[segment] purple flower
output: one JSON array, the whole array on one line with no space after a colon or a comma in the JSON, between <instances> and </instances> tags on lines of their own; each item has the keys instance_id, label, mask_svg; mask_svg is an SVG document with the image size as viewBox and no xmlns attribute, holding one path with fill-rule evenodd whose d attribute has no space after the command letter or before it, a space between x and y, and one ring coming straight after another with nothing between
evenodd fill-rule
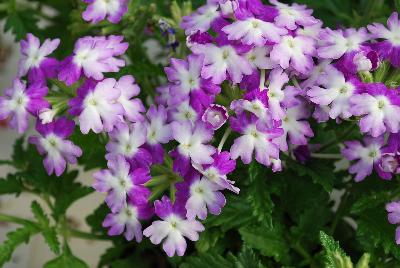
<instances>
[{"instance_id":1,"label":"purple flower","mask_svg":"<svg viewBox=\"0 0 400 268\"><path fill-rule=\"evenodd\" d=\"M299 5L295 3L290 6L286 4L278 2L277 0L270 0L271 4L275 5L279 12L278 16L275 17L275 22L277 26L281 27L285 27L290 30L294 30L298 28L298 26L309 26L318 23L318 20L311 15L313 12L312 10L308 9L303 5Z\"/></svg>"},{"instance_id":2,"label":"purple flower","mask_svg":"<svg viewBox=\"0 0 400 268\"><path fill-rule=\"evenodd\" d=\"M108 161L108 169L99 171L94 174L95 181L93 185L93 188L100 192L108 193L105 201L113 213L121 210L128 202L127 197L135 204L146 204L151 191L142 185L151 179L149 170L146 168L139 168L132 170L129 163L125 159L123 156L120 155L112 160Z\"/></svg>"},{"instance_id":3,"label":"purple flower","mask_svg":"<svg viewBox=\"0 0 400 268\"><path fill-rule=\"evenodd\" d=\"M374 38L382 39L383 41L377 43L372 45L377 50L381 57L385 59L389 59L392 64L396 67L400 68L400 56L399 58L400 50L400 27L399 20L397 12L393 12L391 16L388 18L387 22L388 28L381 24L377 23L368 26L368 29L372 34Z\"/></svg>"},{"instance_id":4,"label":"purple flower","mask_svg":"<svg viewBox=\"0 0 400 268\"><path fill-rule=\"evenodd\" d=\"M264 46L265 47L256 47L247 52L245 55L248 61L254 70L259 69L274 69L278 64L272 60L269 56L270 52L272 48Z\"/></svg>"},{"instance_id":5,"label":"purple flower","mask_svg":"<svg viewBox=\"0 0 400 268\"><path fill-rule=\"evenodd\" d=\"M108 21L112 23L116 23L120 22L123 15L127 12L128 8L128 0L83 0L85 3L89 4L86 9L82 14L83 19L92 23L97 23L103 20L107 17Z\"/></svg>"},{"instance_id":6,"label":"purple flower","mask_svg":"<svg viewBox=\"0 0 400 268\"><path fill-rule=\"evenodd\" d=\"M226 175L234 171L236 165L236 161L231 160L229 152L218 152L213 155L214 162L209 165L201 165L193 164L194 168L199 172L206 178L219 186L219 190L227 189L237 194L239 193L240 189L234 186L233 187L234 181L228 180Z\"/></svg>"},{"instance_id":7,"label":"purple flower","mask_svg":"<svg viewBox=\"0 0 400 268\"><path fill-rule=\"evenodd\" d=\"M222 31L226 33L229 40L240 40L243 44L248 45L254 45L260 47L264 45L268 42L278 43L283 35L287 34L287 30L276 26L272 23L263 21L255 18L248 18L244 20L239 20L233 23L222 28Z\"/></svg>"},{"instance_id":8,"label":"purple flower","mask_svg":"<svg viewBox=\"0 0 400 268\"><path fill-rule=\"evenodd\" d=\"M315 41L309 37L301 36L294 37L287 35L282 38L280 42L274 46L270 54L272 60L278 62L280 66L284 69L286 69L290 66L297 71L303 74L307 74L313 69L314 63L312 57L315 53Z\"/></svg>"},{"instance_id":9,"label":"purple flower","mask_svg":"<svg viewBox=\"0 0 400 268\"><path fill-rule=\"evenodd\" d=\"M142 102L139 98L133 98L139 95L140 91L139 86L135 83L135 79L130 75L127 75L120 78L113 87L121 92L121 94L117 101L119 103L123 106L124 110L124 117L128 119L128 120L132 122L142 121L145 119L141 113L145 113L145 108Z\"/></svg>"},{"instance_id":10,"label":"purple flower","mask_svg":"<svg viewBox=\"0 0 400 268\"><path fill-rule=\"evenodd\" d=\"M245 99L236 100L231 103L230 107L236 114L240 114L244 111L247 111L255 115L260 119L264 121L271 121L272 119L270 112L268 108L268 90L261 90L257 88L249 92L245 95Z\"/></svg>"},{"instance_id":11,"label":"purple flower","mask_svg":"<svg viewBox=\"0 0 400 268\"><path fill-rule=\"evenodd\" d=\"M123 233L127 241L131 241L134 237L138 243L142 241L142 227L139 220L143 219L145 220L150 218L153 213L152 209L146 204L135 205L128 203L119 211L115 213L108 214L103 222L103 227L110 228L108 231L108 235L112 236L119 235Z\"/></svg>"},{"instance_id":12,"label":"purple flower","mask_svg":"<svg viewBox=\"0 0 400 268\"><path fill-rule=\"evenodd\" d=\"M204 230L203 226L199 221L193 220L185 219L184 212L185 209L179 208L181 206L175 202L172 206L172 204L168 197L164 196L161 201L155 201L155 212L162 220L154 221L149 227L144 230L143 234L150 239L153 244L160 244L163 240L163 248L169 257L175 256L175 252L179 256L183 256L186 250L187 246L184 236L185 237L192 241L196 241L200 238L198 233Z\"/></svg>"},{"instance_id":13,"label":"purple flower","mask_svg":"<svg viewBox=\"0 0 400 268\"><path fill-rule=\"evenodd\" d=\"M177 195L187 201L185 207L187 211L186 216L188 220L193 220L197 217L201 220L205 220L209 211L212 215L219 215L226 202L224 195L218 190L221 190L219 186L211 181L205 177L201 178L197 175L196 177L191 180L180 183L176 185L177 189Z\"/></svg>"},{"instance_id":14,"label":"purple flower","mask_svg":"<svg viewBox=\"0 0 400 268\"><path fill-rule=\"evenodd\" d=\"M205 58L204 62L204 66L201 72L203 78L207 79L211 78L214 84L220 84L227 79L227 74L233 83L240 83L244 75L250 75L252 72L252 68L248 61L237 53L234 47L227 45L220 47L218 47L212 44L207 44L205 45L192 45L192 51L197 54L202 54Z\"/></svg>"},{"instance_id":15,"label":"purple flower","mask_svg":"<svg viewBox=\"0 0 400 268\"><path fill-rule=\"evenodd\" d=\"M208 107L212 102L214 98L214 95L220 92L220 88L212 83L208 80L201 78L201 71L203 66L204 58L202 55L188 55L187 61L176 59L171 59L171 67L166 67L165 71L168 77L169 81L173 83L170 87L170 93L175 100L174 102L179 102L190 97L190 104L198 111L204 107Z\"/></svg>"},{"instance_id":16,"label":"purple flower","mask_svg":"<svg viewBox=\"0 0 400 268\"><path fill-rule=\"evenodd\" d=\"M77 164L77 157L82 156L82 150L72 142L66 139L73 133L75 126L74 122L65 118L61 118L48 124L43 124L38 121L36 125L36 129L42 137L34 136L29 137L29 143L36 145L37 148L40 154L45 156L43 163L48 175L55 173L58 177L65 171L67 162L71 164Z\"/></svg>"},{"instance_id":17,"label":"purple flower","mask_svg":"<svg viewBox=\"0 0 400 268\"><path fill-rule=\"evenodd\" d=\"M103 131L110 132L119 121L120 123L120 117L125 113L123 106L116 101L120 98L121 93L119 89L115 88L116 84L116 80L112 78L108 78L98 83L92 80L87 80L78 90L78 95L76 98L69 100L70 114L77 116L79 115L80 129L83 134L87 134L91 130L96 133L99 133Z\"/></svg>"},{"instance_id":18,"label":"purple flower","mask_svg":"<svg viewBox=\"0 0 400 268\"><path fill-rule=\"evenodd\" d=\"M189 16L184 16L180 25L185 31L188 36L197 32L207 32L210 28L212 24L216 19L220 17L220 14L218 5L213 4L209 4L201 7L194 13Z\"/></svg>"},{"instance_id":19,"label":"purple flower","mask_svg":"<svg viewBox=\"0 0 400 268\"><path fill-rule=\"evenodd\" d=\"M189 100L187 100L180 103L180 104L175 107L172 104L171 106L175 108L171 111L173 120L179 122L183 123L185 122L189 122L193 124L199 119L200 115L189 103Z\"/></svg>"},{"instance_id":20,"label":"purple flower","mask_svg":"<svg viewBox=\"0 0 400 268\"><path fill-rule=\"evenodd\" d=\"M234 143L231 148L230 152L232 159L236 159L240 157L244 164L249 164L252 159L253 153L255 150L255 158L258 162L267 166L271 166L271 159L277 159L279 156L279 149L276 143L273 142L273 139L277 138L283 134L283 130L279 128L269 128L261 122L253 115L249 117L243 113L237 118L231 117L230 120L231 126L233 130L242 134L242 136L235 139Z\"/></svg>"},{"instance_id":21,"label":"purple flower","mask_svg":"<svg viewBox=\"0 0 400 268\"><path fill-rule=\"evenodd\" d=\"M347 82L344 76L341 72L334 68L327 69L325 74L320 77L318 82L322 87L318 86L314 86L306 92L311 101L316 104L321 105L329 106L329 114L330 118L335 119L339 117L344 119L348 119L353 115L351 111L350 98L356 94L360 90L361 84L357 79L353 79L348 81Z\"/></svg>"},{"instance_id":22,"label":"purple flower","mask_svg":"<svg viewBox=\"0 0 400 268\"><path fill-rule=\"evenodd\" d=\"M373 168L378 169L378 164L382 154L381 149L383 146L384 141L382 136L378 138L364 138L363 144L358 141L351 141L345 142L345 148L341 152L344 157L351 161L356 160L356 163L350 167L349 172L356 175L354 179L358 182L363 180L372 173Z\"/></svg>"},{"instance_id":23,"label":"purple flower","mask_svg":"<svg viewBox=\"0 0 400 268\"><path fill-rule=\"evenodd\" d=\"M380 83L366 84L366 93L359 94L352 96L350 100L351 106L351 113L357 116L361 116L360 127L362 133L370 133L373 137L377 137L387 131L393 133L399 132L400 128L400 97L397 92L397 90L393 90L387 89L385 85Z\"/></svg>"},{"instance_id":24,"label":"purple flower","mask_svg":"<svg viewBox=\"0 0 400 268\"><path fill-rule=\"evenodd\" d=\"M61 40L57 39L52 40L47 38L41 46L40 44L40 40L32 34L28 33L26 39L21 41L21 57L19 63L19 69L18 76L20 77L24 76L29 73L29 77L31 81L43 81L47 77L55 77L57 72L58 62L56 59L50 58L47 57L59 46Z\"/></svg>"},{"instance_id":25,"label":"purple flower","mask_svg":"<svg viewBox=\"0 0 400 268\"><path fill-rule=\"evenodd\" d=\"M220 128L227 121L228 117L229 117L228 112L225 107L217 104L212 104L207 108L202 117L202 121L212 127L212 129L216 130Z\"/></svg>"},{"instance_id":26,"label":"purple flower","mask_svg":"<svg viewBox=\"0 0 400 268\"><path fill-rule=\"evenodd\" d=\"M400 202L398 201L393 201L395 202L391 202L386 205L386 210L388 213L388 220L390 224L399 224L400 222ZM400 245L400 227L397 227L396 230L395 238L397 246L398 245Z\"/></svg>"},{"instance_id":27,"label":"purple flower","mask_svg":"<svg viewBox=\"0 0 400 268\"><path fill-rule=\"evenodd\" d=\"M82 72L88 78L92 78L96 80L102 80L105 72L118 72L121 67L125 66L125 61L116 57L124 54L128 47L128 43L123 43L123 36L95 37L86 36L80 39L76 42L73 55L66 58L61 64L58 79L65 82L66 84L70 86L81 78Z\"/></svg>"},{"instance_id":28,"label":"purple flower","mask_svg":"<svg viewBox=\"0 0 400 268\"><path fill-rule=\"evenodd\" d=\"M207 128L205 124L199 121L195 126L188 122L181 123L175 122L171 124L172 128L172 133L173 137L179 144L177 148L177 152L186 159L190 159L192 161L197 164L211 164L213 160L212 156L216 151L214 147L206 143L210 142L213 136L213 131Z\"/></svg>"},{"instance_id":29,"label":"purple flower","mask_svg":"<svg viewBox=\"0 0 400 268\"><path fill-rule=\"evenodd\" d=\"M285 93L282 89L285 84L289 81L289 76L279 67L271 71L269 78L268 94L268 105L269 111L271 115L274 120L279 120L283 119L285 115L285 111L283 109L282 105L281 105L285 98Z\"/></svg>"},{"instance_id":30,"label":"purple flower","mask_svg":"<svg viewBox=\"0 0 400 268\"><path fill-rule=\"evenodd\" d=\"M14 79L12 88L5 90L5 97L0 97L0 120L4 120L11 117L10 126L15 129L20 133L22 133L26 131L28 127L29 123L28 113L30 113L36 117L41 110L50 106L48 102L44 98L48 92L48 88L40 83L36 83L32 84L27 88L25 83L18 79Z\"/></svg>"},{"instance_id":31,"label":"purple flower","mask_svg":"<svg viewBox=\"0 0 400 268\"><path fill-rule=\"evenodd\" d=\"M147 134L146 127L141 123L135 123L130 125L120 122L122 123L117 124L113 131L109 132L110 140L106 147L107 151L106 158L108 160L114 159L120 155L124 156L133 166L147 166L151 163L152 159L151 154L147 150L141 147L146 143Z\"/></svg>"},{"instance_id":32,"label":"purple flower","mask_svg":"<svg viewBox=\"0 0 400 268\"><path fill-rule=\"evenodd\" d=\"M338 59L347 53L358 51L362 48L362 44L370 39L370 37L367 32L365 28L361 28L358 30L351 28L344 30L336 30L334 31L328 28L321 32L319 45L318 52L318 56L325 59Z\"/></svg>"}]
</instances>

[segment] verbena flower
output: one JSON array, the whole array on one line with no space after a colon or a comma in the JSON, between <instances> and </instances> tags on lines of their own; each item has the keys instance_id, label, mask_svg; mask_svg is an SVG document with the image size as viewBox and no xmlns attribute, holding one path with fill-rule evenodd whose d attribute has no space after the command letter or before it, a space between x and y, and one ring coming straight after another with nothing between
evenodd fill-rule
<instances>
[{"instance_id":1,"label":"verbena flower","mask_svg":"<svg viewBox=\"0 0 400 268\"><path fill-rule=\"evenodd\" d=\"M40 110L50 107L48 102L44 98L48 92L48 88L41 83L35 83L28 86L20 79L15 79L11 88L5 90L5 96L0 98L0 120L4 120L10 117L10 126L15 129L20 133L24 132L28 129L29 123L29 113L37 117Z\"/></svg>"},{"instance_id":2,"label":"verbena flower","mask_svg":"<svg viewBox=\"0 0 400 268\"><path fill-rule=\"evenodd\" d=\"M389 223L394 224L399 224L400 222L400 203L399 201L395 201L387 204L386 205L386 210L388 213L388 219ZM396 231L395 240L397 245L400 245L400 227L399 225L396 229Z\"/></svg>"},{"instance_id":3,"label":"verbena flower","mask_svg":"<svg viewBox=\"0 0 400 268\"><path fill-rule=\"evenodd\" d=\"M213 129L216 130L223 126L229 117L228 112L225 107L217 104L212 104L207 108L202 117L202 121L207 124Z\"/></svg>"},{"instance_id":4,"label":"verbena flower","mask_svg":"<svg viewBox=\"0 0 400 268\"><path fill-rule=\"evenodd\" d=\"M133 98L138 96L140 92L139 86L135 83L135 79L131 75L127 75L120 78L116 83L114 87L117 90L121 93L117 101L119 103L123 106L124 110L124 117L128 119L131 122L143 121L144 119L142 114L146 111L144 106L142 102L139 98Z\"/></svg>"},{"instance_id":5,"label":"verbena flower","mask_svg":"<svg viewBox=\"0 0 400 268\"><path fill-rule=\"evenodd\" d=\"M317 23L318 21L311 15L313 12L312 10L308 9L303 5L299 5L295 3L291 6L283 3L281 3L276 0L270 0L269 2L274 5L278 10L279 12L275 19L276 26L285 27L290 30L294 30L300 26L309 26Z\"/></svg>"},{"instance_id":6,"label":"verbena flower","mask_svg":"<svg viewBox=\"0 0 400 268\"><path fill-rule=\"evenodd\" d=\"M209 30L213 22L219 17L220 17L219 6L215 4L209 4L199 8L196 12L188 16L183 17L182 21L180 25L185 31L186 35L190 35L197 32L205 32Z\"/></svg>"},{"instance_id":7,"label":"verbena flower","mask_svg":"<svg viewBox=\"0 0 400 268\"><path fill-rule=\"evenodd\" d=\"M29 143L36 145L37 148L40 154L45 156L43 163L48 175L55 173L56 176L61 176L64 171L65 171L67 163L73 164L77 164L77 157L82 156L82 150L72 142L66 139L73 134L75 126L74 122L65 118L61 118L59 119L47 124L42 124L39 120L36 125L37 131L42 137L34 136L29 137Z\"/></svg>"},{"instance_id":8,"label":"verbena flower","mask_svg":"<svg viewBox=\"0 0 400 268\"><path fill-rule=\"evenodd\" d=\"M117 23L121 21L123 15L127 12L128 8L128 0L83 0L83 2L89 4L86 9L82 14L83 19L92 23L97 23L103 20L107 17L108 21L112 23Z\"/></svg>"}]
</instances>

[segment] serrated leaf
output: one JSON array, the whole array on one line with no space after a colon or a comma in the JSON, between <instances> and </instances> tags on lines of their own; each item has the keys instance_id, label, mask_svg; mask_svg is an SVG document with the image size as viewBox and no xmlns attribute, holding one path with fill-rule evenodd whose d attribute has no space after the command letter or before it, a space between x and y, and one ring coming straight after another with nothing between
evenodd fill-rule
<instances>
[{"instance_id":1,"label":"serrated leaf","mask_svg":"<svg viewBox=\"0 0 400 268\"><path fill-rule=\"evenodd\" d=\"M35 234L39 232L39 228L31 224L25 224L24 226L8 233L7 234L7 238L0 247L0 266L2 266L8 261L9 261L12 256L12 254L19 245L23 243L27 243L28 242L30 237Z\"/></svg>"},{"instance_id":2,"label":"serrated leaf","mask_svg":"<svg viewBox=\"0 0 400 268\"><path fill-rule=\"evenodd\" d=\"M390 199L390 195L391 196L390 192L384 191L380 191L382 192L375 192L367 193L359 198L352 206L351 209L351 213L359 214L365 210L376 207L376 206L385 202Z\"/></svg>"},{"instance_id":3,"label":"serrated leaf","mask_svg":"<svg viewBox=\"0 0 400 268\"><path fill-rule=\"evenodd\" d=\"M23 187L21 182L15 174L8 174L6 178L0 178L0 195L3 194L14 194L19 195L21 192Z\"/></svg>"},{"instance_id":4,"label":"serrated leaf","mask_svg":"<svg viewBox=\"0 0 400 268\"><path fill-rule=\"evenodd\" d=\"M334 170L325 165L322 165L316 161L314 161L307 166L303 165L300 164L294 161L290 161L290 168L301 176L310 176L314 183L319 184L328 192L331 192L333 188L333 183L335 179L335 175L334 177L332 170Z\"/></svg>"},{"instance_id":5,"label":"serrated leaf","mask_svg":"<svg viewBox=\"0 0 400 268\"><path fill-rule=\"evenodd\" d=\"M10 30L14 34L15 38L15 41L19 41L24 38L26 37L27 33L36 31L36 24L38 20L34 17L35 12L31 10L25 10L23 11L16 11L9 14L8 13L4 27L4 31L6 32Z\"/></svg>"},{"instance_id":6,"label":"serrated leaf","mask_svg":"<svg viewBox=\"0 0 400 268\"><path fill-rule=\"evenodd\" d=\"M102 222L103 222L107 214L110 213L110 210L105 203L104 203L97 207L94 211L94 212L86 217L86 222L91 228L91 232L94 233L106 233L106 229L102 226Z\"/></svg>"},{"instance_id":7,"label":"serrated leaf","mask_svg":"<svg viewBox=\"0 0 400 268\"><path fill-rule=\"evenodd\" d=\"M262 172L262 170L267 170L256 162L252 162L249 167L249 179L250 183L248 189L247 198L252 208L253 215L261 222L265 223L271 227L272 223L272 213L274 206L274 204L271 198L266 181L267 179L265 173Z\"/></svg>"},{"instance_id":8,"label":"serrated leaf","mask_svg":"<svg viewBox=\"0 0 400 268\"><path fill-rule=\"evenodd\" d=\"M243 245L241 250L237 257L234 257L234 264L235 268L262 268L264 267L260 260L256 255L252 248L246 245Z\"/></svg>"},{"instance_id":9,"label":"serrated leaf","mask_svg":"<svg viewBox=\"0 0 400 268\"><path fill-rule=\"evenodd\" d=\"M206 253L207 252L212 249L216 250L215 249L218 242L225 234L222 232L217 228L208 228L200 234L200 238L199 239L196 243L196 249L200 252Z\"/></svg>"},{"instance_id":10,"label":"serrated leaf","mask_svg":"<svg viewBox=\"0 0 400 268\"><path fill-rule=\"evenodd\" d=\"M233 268L234 267L232 263L227 260L223 257L214 253L209 253L207 254L203 254L199 256L186 258L185 263L184 263L179 267L182 268L199 268L212 267L216 267Z\"/></svg>"},{"instance_id":11,"label":"serrated leaf","mask_svg":"<svg viewBox=\"0 0 400 268\"><path fill-rule=\"evenodd\" d=\"M259 250L262 255L270 257L274 257L277 262L284 261L288 258L288 254L289 246L283 236L283 233L279 226L274 225L274 228L268 228L265 226L247 226L239 229L239 232L244 242L251 247Z\"/></svg>"},{"instance_id":12,"label":"serrated leaf","mask_svg":"<svg viewBox=\"0 0 400 268\"><path fill-rule=\"evenodd\" d=\"M320 233L320 240L325 250L325 267L328 268L352 268L353 266L351 260L341 248L338 242L337 242L331 237L322 231Z\"/></svg>"},{"instance_id":13,"label":"serrated leaf","mask_svg":"<svg viewBox=\"0 0 400 268\"><path fill-rule=\"evenodd\" d=\"M33 201L31 205L31 209L35 217L42 229L42 234L45 240L49 247L54 253L59 254L60 250L60 245L55 228L54 228L50 226L50 222L47 216L38 202L34 201Z\"/></svg>"},{"instance_id":14,"label":"serrated leaf","mask_svg":"<svg viewBox=\"0 0 400 268\"><path fill-rule=\"evenodd\" d=\"M44 268L88 268L89 266L84 262L78 258L73 255L72 254L68 246L65 246L62 255L44 264Z\"/></svg>"},{"instance_id":15,"label":"serrated leaf","mask_svg":"<svg viewBox=\"0 0 400 268\"><path fill-rule=\"evenodd\" d=\"M126 251L127 245L123 244L124 245L119 245L109 248L101 255L100 260L98 265L99 267L103 267L107 265L120 258L121 258L122 254Z\"/></svg>"}]
</instances>

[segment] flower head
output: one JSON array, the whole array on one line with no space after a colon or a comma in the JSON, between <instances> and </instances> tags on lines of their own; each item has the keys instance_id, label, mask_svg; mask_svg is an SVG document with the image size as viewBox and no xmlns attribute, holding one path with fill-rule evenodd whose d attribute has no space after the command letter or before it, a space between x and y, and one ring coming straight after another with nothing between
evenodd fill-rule
<instances>
[{"instance_id":1,"label":"flower head","mask_svg":"<svg viewBox=\"0 0 400 268\"><path fill-rule=\"evenodd\" d=\"M84 2L89 4L86 9L82 14L83 19L92 23L97 23L103 20L107 17L108 21L112 23L118 23L121 19L123 15L127 12L128 8L128 0L83 0Z\"/></svg>"},{"instance_id":2,"label":"flower head","mask_svg":"<svg viewBox=\"0 0 400 268\"><path fill-rule=\"evenodd\" d=\"M119 90L121 94L117 101L117 102L121 104L124 109L124 117L128 119L128 120L132 122L142 121L145 119L141 113L145 113L145 108L142 102L139 98L133 98L139 95L140 91L139 86L135 83L135 79L130 75L127 75L120 78L116 83L114 87L115 89Z\"/></svg>"}]
</instances>

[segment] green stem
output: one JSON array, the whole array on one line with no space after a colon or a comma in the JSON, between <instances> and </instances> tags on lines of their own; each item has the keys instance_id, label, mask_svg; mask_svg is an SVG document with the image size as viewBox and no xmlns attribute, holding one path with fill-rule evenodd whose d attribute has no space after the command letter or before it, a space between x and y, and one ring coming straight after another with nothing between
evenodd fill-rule
<instances>
[{"instance_id":1,"label":"green stem","mask_svg":"<svg viewBox=\"0 0 400 268\"><path fill-rule=\"evenodd\" d=\"M221 152L225 143L231 132L231 129L229 128L227 128L218 146L218 152Z\"/></svg>"},{"instance_id":2,"label":"green stem","mask_svg":"<svg viewBox=\"0 0 400 268\"><path fill-rule=\"evenodd\" d=\"M333 236L335 232L337 226L339 222L343 217L345 215L345 211L347 204L348 199L350 195L350 187L348 187L345 191L342 198L341 199L340 204L335 214L330 230L330 234Z\"/></svg>"},{"instance_id":3,"label":"green stem","mask_svg":"<svg viewBox=\"0 0 400 268\"><path fill-rule=\"evenodd\" d=\"M313 153L312 152L311 157L321 159L341 159L344 157L340 154L325 154Z\"/></svg>"},{"instance_id":4,"label":"green stem","mask_svg":"<svg viewBox=\"0 0 400 268\"><path fill-rule=\"evenodd\" d=\"M292 244L292 249L294 250L305 259L307 260L311 268L317 267L317 266L313 258L301 244L297 243L296 242L293 246Z\"/></svg>"},{"instance_id":5,"label":"green stem","mask_svg":"<svg viewBox=\"0 0 400 268\"><path fill-rule=\"evenodd\" d=\"M70 228L69 227L68 232L72 237L74 237L89 240L108 240L112 239L108 236L104 235L97 235L90 233L85 232Z\"/></svg>"},{"instance_id":6,"label":"green stem","mask_svg":"<svg viewBox=\"0 0 400 268\"><path fill-rule=\"evenodd\" d=\"M14 216L0 213L0 222L10 222L19 224L23 224L23 225L27 223L33 224L34 225L38 225L34 222L29 220Z\"/></svg>"}]
</instances>

